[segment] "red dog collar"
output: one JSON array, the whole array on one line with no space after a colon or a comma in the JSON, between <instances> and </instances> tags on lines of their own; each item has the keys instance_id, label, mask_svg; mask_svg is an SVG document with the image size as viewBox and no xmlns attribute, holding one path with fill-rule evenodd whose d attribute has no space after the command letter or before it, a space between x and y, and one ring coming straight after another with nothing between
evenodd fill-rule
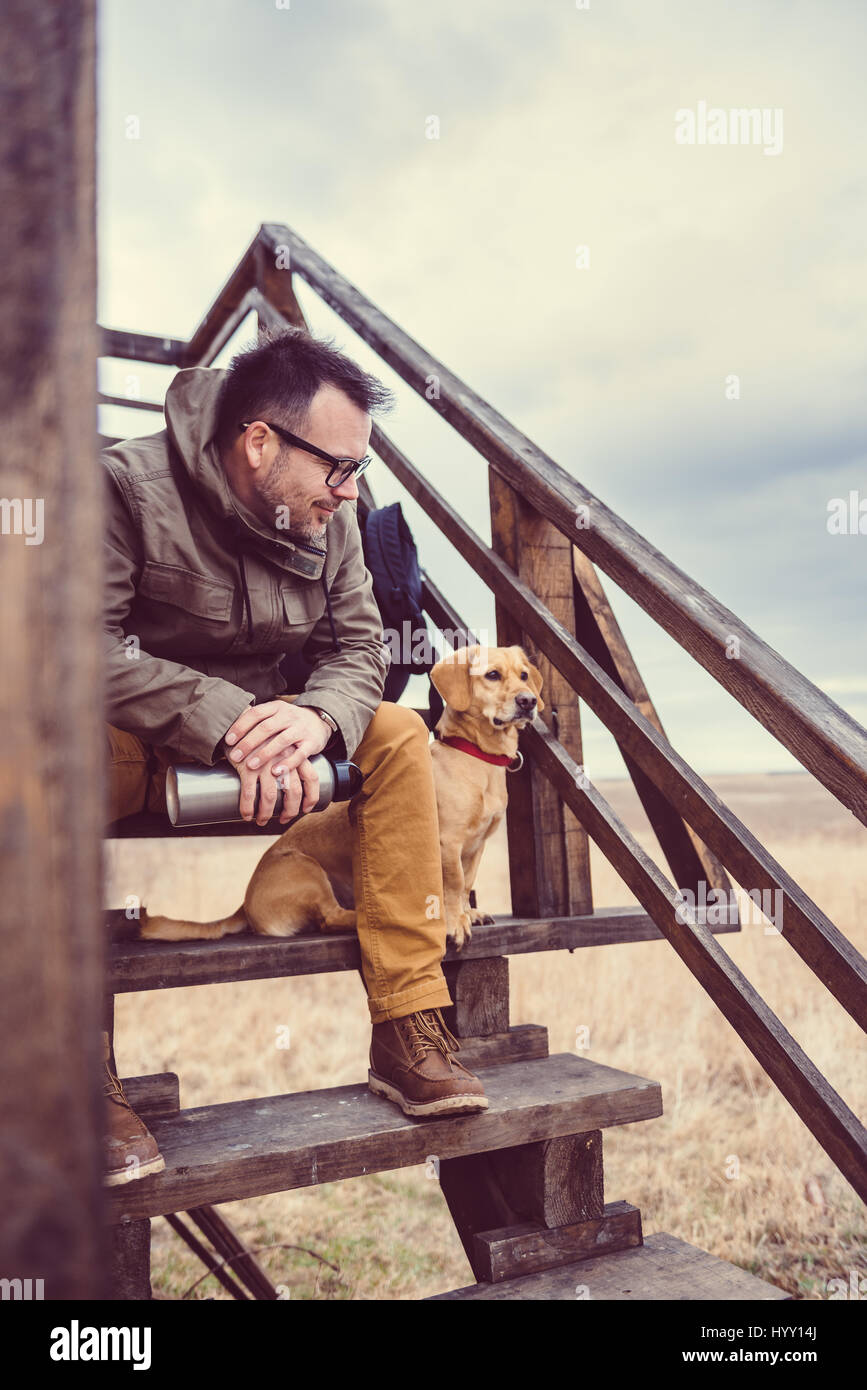
<instances>
[{"instance_id":1,"label":"red dog collar","mask_svg":"<svg viewBox=\"0 0 867 1390\"><path fill-rule=\"evenodd\" d=\"M504 767L511 771L518 771L523 765L522 753L518 752L515 760L507 755L498 755L485 752L480 747L468 740L456 736L440 737L440 742L458 749L463 752L492 764ZM515 767L511 766L515 762Z\"/></svg>"}]
</instances>

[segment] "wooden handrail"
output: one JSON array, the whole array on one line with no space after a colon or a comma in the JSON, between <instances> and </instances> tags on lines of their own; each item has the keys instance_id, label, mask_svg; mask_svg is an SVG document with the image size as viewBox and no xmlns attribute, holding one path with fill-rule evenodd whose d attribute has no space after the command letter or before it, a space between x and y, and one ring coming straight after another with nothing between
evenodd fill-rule
<instances>
[{"instance_id":1,"label":"wooden handrail","mask_svg":"<svg viewBox=\"0 0 867 1390\"><path fill-rule=\"evenodd\" d=\"M185 365L184 359L188 345L183 339L163 338L152 335L105 328L100 325L98 329L99 343L98 355L180 367Z\"/></svg>"},{"instance_id":2,"label":"wooden handrail","mask_svg":"<svg viewBox=\"0 0 867 1390\"><path fill-rule=\"evenodd\" d=\"M695 658L863 823L867 824L867 731L692 579L679 569L400 328L285 224L263 224L259 236L273 256L279 247L289 248L291 271L300 275L361 337L437 410L516 490L576 544ZM732 661L728 654L733 636L739 641L740 658ZM428 392L432 377L437 381L437 393Z\"/></svg>"},{"instance_id":3,"label":"wooden handrail","mask_svg":"<svg viewBox=\"0 0 867 1390\"><path fill-rule=\"evenodd\" d=\"M217 355L222 343L214 349L227 323L237 311L247 294L255 285L257 257L260 253L261 235L257 234L195 330L186 347L182 366L203 365Z\"/></svg>"},{"instance_id":4,"label":"wooden handrail","mask_svg":"<svg viewBox=\"0 0 867 1390\"><path fill-rule=\"evenodd\" d=\"M546 774L675 950L845 1177L863 1199L867 1201L867 1131L715 939L710 928L695 921L693 912L685 912L675 890L600 794L584 777L563 747L538 719L522 735L522 746ZM426 574L422 575L425 607L440 629L465 633L468 643L476 640L473 633Z\"/></svg>"},{"instance_id":5,"label":"wooden handrail","mask_svg":"<svg viewBox=\"0 0 867 1390\"><path fill-rule=\"evenodd\" d=\"M101 405L116 406L138 409L143 411L163 413L164 407L161 403L145 400L114 396L99 392L97 396L97 403Z\"/></svg>"},{"instance_id":6,"label":"wooden handrail","mask_svg":"<svg viewBox=\"0 0 867 1390\"><path fill-rule=\"evenodd\" d=\"M701 778L689 766L627 696L493 551L488 547L380 429L375 426L370 443L384 463L520 623L523 628L635 760L743 886L781 894L783 936L863 1029L867 1027L867 962Z\"/></svg>"},{"instance_id":7,"label":"wooden handrail","mask_svg":"<svg viewBox=\"0 0 867 1390\"><path fill-rule=\"evenodd\" d=\"M867 1201L867 1131L719 944L706 924L682 920L686 914L675 890L592 785L582 786L574 762L538 720L523 744L547 775L681 958L863 1201Z\"/></svg>"}]
</instances>

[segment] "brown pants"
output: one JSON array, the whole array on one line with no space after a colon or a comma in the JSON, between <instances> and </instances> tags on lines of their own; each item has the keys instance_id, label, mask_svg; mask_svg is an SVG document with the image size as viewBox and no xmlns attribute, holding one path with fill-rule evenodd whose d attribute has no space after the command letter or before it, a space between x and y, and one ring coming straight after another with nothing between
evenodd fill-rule
<instances>
[{"instance_id":1,"label":"brown pants","mask_svg":"<svg viewBox=\"0 0 867 1390\"><path fill-rule=\"evenodd\" d=\"M430 1008L447 1007L452 1001L440 966L446 947L442 878L435 793L426 725L413 710L385 701L378 708L353 758L366 777L350 808L353 842L354 889L363 977L373 1024ZM108 725L109 806L112 820L144 810L165 812L165 768L178 758L171 750L151 748L134 735Z\"/></svg>"}]
</instances>

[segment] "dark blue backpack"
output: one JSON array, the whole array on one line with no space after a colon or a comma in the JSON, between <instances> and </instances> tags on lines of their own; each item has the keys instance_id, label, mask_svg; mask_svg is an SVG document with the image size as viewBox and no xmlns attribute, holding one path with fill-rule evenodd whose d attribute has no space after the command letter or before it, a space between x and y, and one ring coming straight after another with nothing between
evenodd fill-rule
<instances>
[{"instance_id":1,"label":"dark blue backpack","mask_svg":"<svg viewBox=\"0 0 867 1390\"><path fill-rule=\"evenodd\" d=\"M388 645L394 659L389 667L383 696L384 700L397 702L405 689L411 675L428 673L438 657L430 641L423 613L422 581L414 539L403 515L400 503L395 502L385 507L371 510L364 516L358 512L365 562L373 581L373 592L383 620L383 627L393 635ZM312 669L299 653L285 656L280 667L290 691L301 691ZM429 698L429 721L432 728L442 712L443 706L439 695L431 683Z\"/></svg>"}]
</instances>

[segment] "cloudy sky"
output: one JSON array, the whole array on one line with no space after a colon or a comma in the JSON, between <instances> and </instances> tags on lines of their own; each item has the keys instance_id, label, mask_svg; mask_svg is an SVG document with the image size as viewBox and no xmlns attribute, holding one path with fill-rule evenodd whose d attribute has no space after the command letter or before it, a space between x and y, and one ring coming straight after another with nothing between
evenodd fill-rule
<instances>
[{"instance_id":1,"label":"cloudy sky","mask_svg":"<svg viewBox=\"0 0 867 1390\"><path fill-rule=\"evenodd\" d=\"M859 720L867 723L865 616L867 534L828 534L828 503L855 490L866 500L864 375L867 355L867 207L865 50L867 11L859 0L590 0L585 9L568 0L188 0L102 0L100 33L100 321L108 326L187 338L262 221L288 223L405 329ZM792 768L791 756L607 579L606 587L670 738L704 773ZM402 385L387 430L488 540L486 465ZM378 503L402 499L426 567L475 627L495 630L488 593L379 465L368 472ZM751 144L677 143L675 112L702 107L767 111L775 137ZM370 368L377 359L301 284L298 296L315 330L329 333ZM584 757L590 776L620 775L622 765L606 731L587 717ZM103 407L100 428L111 435L151 432L156 417ZM130 363L102 362L102 389L125 394ZM137 369L143 396L159 400L172 373Z\"/></svg>"}]
</instances>

